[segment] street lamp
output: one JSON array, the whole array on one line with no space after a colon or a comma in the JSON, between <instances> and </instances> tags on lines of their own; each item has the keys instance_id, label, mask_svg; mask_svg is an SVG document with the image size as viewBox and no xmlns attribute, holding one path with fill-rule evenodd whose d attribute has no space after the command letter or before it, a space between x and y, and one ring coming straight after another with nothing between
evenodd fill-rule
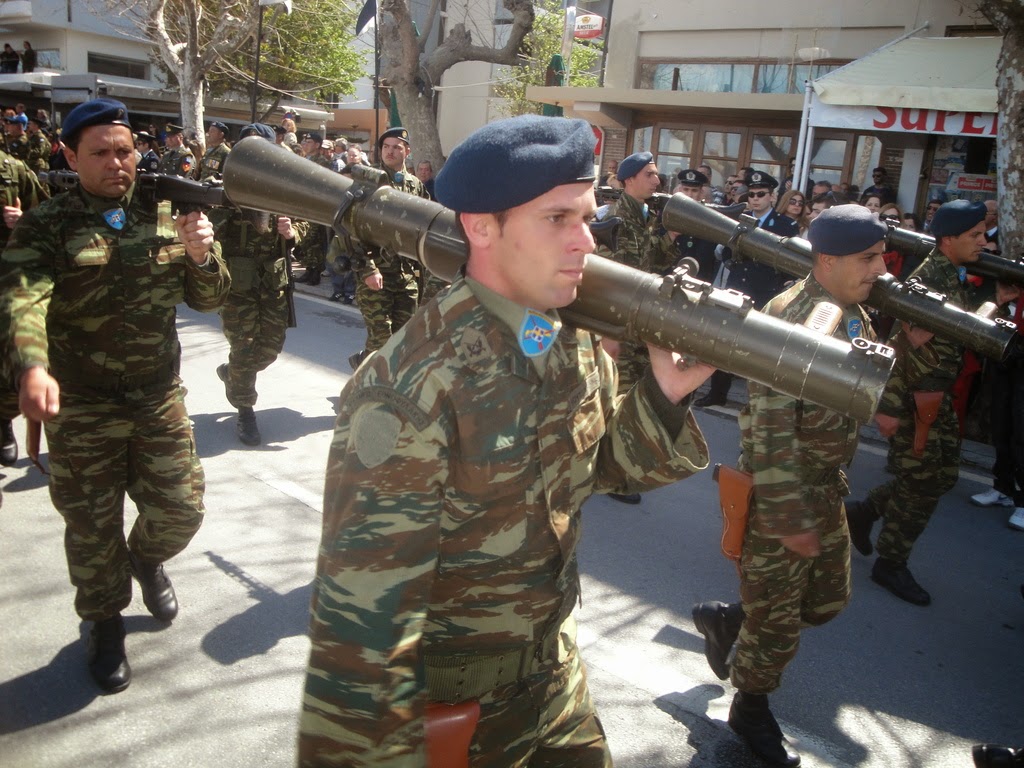
<instances>
[{"instance_id":1,"label":"street lamp","mask_svg":"<svg viewBox=\"0 0 1024 768\"><path fill-rule=\"evenodd\" d=\"M292 9L292 0L258 0L258 28L255 43L255 52L254 73L251 102L251 123L256 123L258 93L259 89L259 74L264 8L278 6L283 6L286 13L290 14Z\"/></svg>"}]
</instances>

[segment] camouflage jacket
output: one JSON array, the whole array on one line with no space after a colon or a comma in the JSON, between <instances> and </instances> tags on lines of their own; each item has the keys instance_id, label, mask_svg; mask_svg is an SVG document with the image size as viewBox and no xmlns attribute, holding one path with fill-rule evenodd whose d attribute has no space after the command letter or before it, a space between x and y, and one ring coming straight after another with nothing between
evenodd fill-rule
<instances>
[{"instance_id":1,"label":"camouflage jacket","mask_svg":"<svg viewBox=\"0 0 1024 768\"><path fill-rule=\"evenodd\" d=\"M23 133L15 138L8 137L6 143L6 150L8 154L22 161L27 163L30 152L29 140L27 134Z\"/></svg>"},{"instance_id":2,"label":"camouflage jacket","mask_svg":"<svg viewBox=\"0 0 1024 768\"><path fill-rule=\"evenodd\" d=\"M859 424L850 418L821 406L780 393L764 385L749 381L749 402L740 412L741 450L739 468L753 474L756 507L751 516L750 526L764 537L783 537L814 529L823 510L827 508L827 494L848 493L840 467L851 462L856 451ZM802 325L821 301L839 305L811 275L769 301L764 310L768 315ZM875 340L867 315L857 304L844 309L842 320L832 335L844 342L860 335Z\"/></svg>"},{"instance_id":3,"label":"camouflage jacket","mask_svg":"<svg viewBox=\"0 0 1024 768\"><path fill-rule=\"evenodd\" d=\"M879 406L879 413L898 417L913 409L912 393L916 391L949 391L959 374L963 362L964 346L954 341L936 336L916 350L906 339L903 323L898 323L890 343L896 352L896 362ZM976 309L971 301L967 281L961 279L961 271L943 254L935 249L911 275L932 290L946 295L948 303L966 310Z\"/></svg>"},{"instance_id":4,"label":"camouflage jacket","mask_svg":"<svg viewBox=\"0 0 1024 768\"><path fill-rule=\"evenodd\" d=\"M253 211L225 210L213 212L221 215L211 218L216 224L216 238L221 245L231 278L231 294L242 294L258 288L262 293L277 293L288 286L288 275L285 249L291 245L299 245L308 232L310 226L306 221L292 220L292 227L295 233L294 242L289 243L281 238L277 231L277 216ZM265 226L266 232L260 232Z\"/></svg>"},{"instance_id":5,"label":"camouflage jacket","mask_svg":"<svg viewBox=\"0 0 1024 768\"><path fill-rule=\"evenodd\" d=\"M187 178L192 178L195 163L195 159L191 151L185 146L174 148L168 148L161 158L159 167L157 172L165 174L181 176Z\"/></svg>"},{"instance_id":6,"label":"camouflage jacket","mask_svg":"<svg viewBox=\"0 0 1024 768\"><path fill-rule=\"evenodd\" d=\"M29 149L27 160L25 161L31 170L38 172L48 171L52 147L48 138L40 131L30 136L28 141Z\"/></svg>"},{"instance_id":7,"label":"camouflage jacket","mask_svg":"<svg viewBox=\"0 0 1024 768\"><path fill-rule=\"evenodd\" d=\"M22 162L0 150L0 184L2 188L0 192L0 206L13 206L17 200L23 211L27 211L38 206L40 202L46 198L48 194L42 187L37 176ZM0 219L0 248L7 243L11 233L10 229Z\"/></svg>"},{"instance_id":8,"label":"camouflage jacket","mask_svg":"<svg viewBox=\"0 0 1024 768\"><path fill-rule=\"evenodd\" d=\"M599 246L596 251L598 255L612 259L617 262L647 272L660 271L674 264L677 258L673 250L672 240L666 235L657 236L658 220L648 212L646 219L644 212L645 204L624 193L609 210L608 217L618 217L623 220L616 232L616 247L613 254L606 246Z\"/></svg>"},{"instance_id":9,"label":"camouflage jacket","mask_svg":"<svg viewBox=\"0 0 1024 768\"><path fill-rule=\"evenodd\" d=\"M212 311L223 303L230 279L216 243L207 267L196 266L176 237L169 202L148 203L133 195L134 187L120 201L98 198L78 189L58 195L26 214L16 228L0 262L0 290L6 299L0 308L0 332L10 354L10 375L17 378L25 368L35 365L47 366L64 391L121 391L132 381L170 380L177 370L180 353L175 324L177 304L183 301L198 311ZM119 202L126 216L120 233L105 221L104 212L117 208Z\"/></svg>"},{"instance_id":10,"label":"camouflage jacket","mask_svg":"<svg viewBox=\"0 0 1024 768\"><path fill-rule=\"evenodd\" d=\"M361 256L353 260L353 267L356 271L357 279L361 281L375 272L399 272L412 273L419 270L419 265L414 261L373 246L366 246L362 248L356 247ZM377 167L388 172L392 187L402 191L422 198L429 199L429 195L422 183L417 177L409 173L396 174L381 166ZM396 180L397 176L401 176L401 180Z\"/></svg>"},{"instance_id":11,"label":"camouflage jacket","mask_svg":"<svg viewBox=\"0 0 1024 768\"><path fill-rule=\"evenodd\" d=\"M223 164L230 152L230 148L224 143L217 146L209 148L205 153L201 161L199 180L204 181L210 178L219 178L223 171Z\"/></svg>"},{"instance_id":12,"label":"camouflage jacket","mask_svg":"<svg viewBox=\"0 0 1024 768\"><path fill-rule=\"evenodd\" d=\"M707 466L707 447L693 416L687 412L675 439L661 422L643 382L619 400L612 362L590 333L561 326L540 375L537 364L522 353L511 325L506 301L461 277L426 306L359 368L342 393L327 469L323 527L311 621L312 648L300 729L300 764L360 766L423 767L423 709L427 700L474 698L493 688L438 692L435 671L485 663L504 654L513 675L543 672L560 663L560 632L572 633L570 615L579 598L576 550L580 535L581 506L594 492L651 489L683 478Z\"/></svg>"}]
</instances>

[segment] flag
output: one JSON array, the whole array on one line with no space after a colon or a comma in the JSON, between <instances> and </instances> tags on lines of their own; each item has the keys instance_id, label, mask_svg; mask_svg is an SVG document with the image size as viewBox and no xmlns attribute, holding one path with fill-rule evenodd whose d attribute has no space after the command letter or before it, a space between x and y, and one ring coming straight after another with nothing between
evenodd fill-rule
<instances>
[{"instance_id":1,"label":"flag","mask_svg":"<svg viewBox=\"0 0 1024 768\"><path fill-rule=\"evenodd\" d=\"M356 25L356 36L359 36L371 21L375 19L377 9L376 0L366 0L357 20Z\"/></svg>"}]
</instances>

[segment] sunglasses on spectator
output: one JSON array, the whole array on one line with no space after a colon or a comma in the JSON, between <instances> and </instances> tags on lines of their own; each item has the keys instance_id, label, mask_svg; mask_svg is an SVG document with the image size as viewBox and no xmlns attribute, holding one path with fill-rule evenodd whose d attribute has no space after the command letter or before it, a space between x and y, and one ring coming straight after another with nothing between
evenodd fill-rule
<instances>
[{"instance_id":1,"label":"sunglasses on spectator","mask_svg":"<svg viewBox=\"0 0 1024 768\"><path fill-rule=\"evenodd\" d=\"M765 191L756 192L754 191L748 192L748 197L755 198L759 198L768 196L771 192Z\"/></svg>"},{"instance_id":2,"label":"sunglasses on spectator","mask_svg":"<svg viewBox=\"0 0 1024 768\"><path fill-rule=\"evenodd\" d=\"M795 205L803 206L805 202L804 200L794 198L789 201L788 205L792 206Z\"/></svg>"}]
</instances>

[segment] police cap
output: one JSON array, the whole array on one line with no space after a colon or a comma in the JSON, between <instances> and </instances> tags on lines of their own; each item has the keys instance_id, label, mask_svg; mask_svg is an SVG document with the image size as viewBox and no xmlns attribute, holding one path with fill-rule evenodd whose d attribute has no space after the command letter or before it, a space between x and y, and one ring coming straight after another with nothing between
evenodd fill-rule
<instances>
[{"instance_id":1,"label":"police cap","mask_svg":"<svg viewBox=\"0 0 1024 768\"><path fill-rule=\"evenodd\" d=\"M930 227L930 232L937 239L946 236L957 236L965 232L984 220L987 210L983 202L972 203L966 200L954 200L940 206L933 216Z\"/></svg>"},{"instance_id":2,"label":"police cap","mask_svg":"<svg viewBox=\"0 0 1024 768\"><path fill-rule=\"evenodd\" d=\"M85 128L97 125L122 125L131 128L127 108L122 102L107 98L98 98L80 104L70 111L63 122L61 135L65 143Z\"/></svg>"},{"instance_id":3,"label":"police cap","mask_svg":"<svg viewBox=\"0 0 1024 768\"><path fill-rule=\"evenodd\" d=\"M595 178L594 169L595 138L590 126L585 120L533 115L522 115L489 123L472 134L455 148L435 180L435 197L442 204L456 211L470 213L494 213L514 208L538 197L561 185L592 182ZM495 183L495 179L504 179L507 183Z\"/></svg>"},{"instance_id":4,"label":"police cap","mask_svg":"<svg viewBox=\"0 0 1024 768\"><path fill-rule=\"evenodd\" d=\"M678 178L680 185L687 186L702 187L710 182L708 178L704 173L694 169L687 169L678 172Z\"/></svg>"},{"instance_id":5,"label":"police cap","mask_svg":"<svg viewBox=\"0 0 1024 768\"><path fill-rule=\"evenodd\" d=\"M888 232L888 226L868 209L860 205L848 204L830 207L817 216L810 225L807 236L814 252L835 256L842 256L861 253L885 238Z\"/></svg>"},{"instance_id":6,"label":"police cap","mask_svg":"<svg viewBox=\"0 0 1024 768\"><path fill-rule=\"evenodd\" d=\"M779 186L778 182L773 176L763 171L755 170L748 173L744 180L744 185L749 189L758 187L771 189L773 190Z\"/></svg>"},{"instance_id":7,"label":"police cap","mask_svg":"<svg viewBox=\"0 0 1024 768\"><path fill-rule=\"evenodd\" d=\"M174 135L183 134L185 130L183 126L168 123L165 128L166 134L170 135Z\"/></svg>"}]
</instances>

